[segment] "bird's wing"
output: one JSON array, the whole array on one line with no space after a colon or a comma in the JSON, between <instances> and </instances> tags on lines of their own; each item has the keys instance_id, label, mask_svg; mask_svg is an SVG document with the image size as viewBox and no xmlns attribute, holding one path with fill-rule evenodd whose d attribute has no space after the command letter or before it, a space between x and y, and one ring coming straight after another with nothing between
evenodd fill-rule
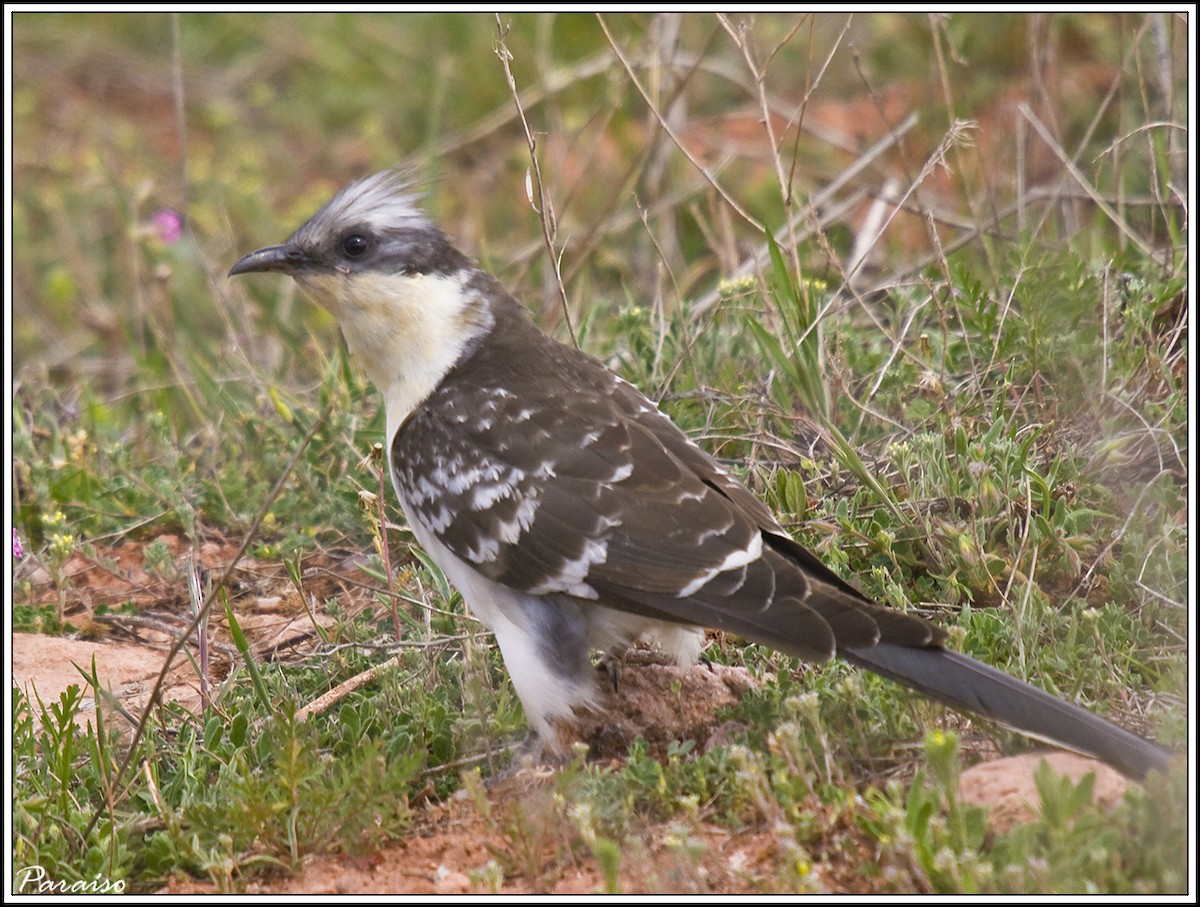
<instances>
[{"instance_id":1,"label":"bird's wing","mask_svg":"<svg viewBox=\"0 0 1200 907\"><path fill-rule=\"evenodd\" d=\"M501 339L454 371L395 434L391 452L392 477L409 510L444 545L491 580L531 594L598 602L645 616L729 630L802 659L822 660L837 652L850 661L954 707L1000 721L1026 733L1104 759L1135 777L1170 766L1171 753L1085 710L943 646L945 632L923 620L868 601L784 533L767 509L725 469L691 442L641 394L588 357L556 344L506 343Z\"/></svg>"},{"instance_id":2,"label":"bird's wing","mask_svg":"<svg viewBox=\"0 0 1200 907\"><path fill-rule=\"evenodd\" d=\"M725 469L697 447L638 391L586 356L553 344L539 351L562 361L539 364L560 379L519 394L525 375L510 366L503 383L480 384L469 371L451 376L396 434L392 452L393 477L412 512L448 548L493 581L538 595L567 595L666 620L725 629L806 659L824 660L843 647L870 647L881 639L906 645L929 645L942 637L929 623L869 603L785 535L768 510Z\"/></svg>"}]
</instances>

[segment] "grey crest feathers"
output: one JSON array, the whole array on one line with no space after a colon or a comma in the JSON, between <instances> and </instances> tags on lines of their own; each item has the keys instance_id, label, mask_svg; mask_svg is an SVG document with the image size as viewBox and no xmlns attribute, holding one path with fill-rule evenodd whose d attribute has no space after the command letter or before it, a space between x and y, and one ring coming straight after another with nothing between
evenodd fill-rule
<instances>
[{"instance_id":1,"label":"grey crest feathers","mask_svg":"<svg viewBox=\"0 0 1200 907\"><path fill-rule=\"evenodd\" d=\"M380 232L400 228L419 229L436 227L419 206L423 194L415 189L415 176L413 171L400 167L380 172L352 183L341 190L290 237L290 242L318 244L325 234L336 235L348 228L363 228Z\"/></svg>"},{"instance_id":2,"label":"grey crest feathers","mask_svg":"<svg viewBox=\"0 0 1200 907\"><path fill-rule=\"evenodd\" d=\"M455 274L470 265L441 229L431 221L418 204L421 198L411 170L396 168L356 181L339 192L279 246L269 247L238 260L229 273L233 275L252 271L277 270L295 274L336 272L347 274L375 271L414 274Z\"/></svg>"},{"instance_id":3,"label":"grey crest feathers","mask_svg":"<svg viewBox=\"0 0 1200 907\"><path fill-rule=\"evenodd\" d=\"M588 648L617 649L651 637L682 661L695 661L705 627L721 629L807 660L821 661L835 654L937 700L1110 762L1135 777L1169 765L1170 752L1097 716L944 647L946 632L921 618L871 602L789 537L763 504L634 388L588 355L544 336L503 286L463 255L418 207L409 172L392 170L358 181L339 193L283 243L240 258L230 274L270 270L291 274L310 297L338 317L349 344L385 398L392 481L411 528L475 613L492 628L531 726L551 750L558 725L598 702Z\"/></svg>"}]
</instances>

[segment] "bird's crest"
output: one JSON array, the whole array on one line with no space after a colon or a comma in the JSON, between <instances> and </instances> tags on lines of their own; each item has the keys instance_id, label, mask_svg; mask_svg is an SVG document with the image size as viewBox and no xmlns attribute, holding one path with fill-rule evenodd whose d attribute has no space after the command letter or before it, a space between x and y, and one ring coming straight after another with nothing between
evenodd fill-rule
<instances>
[{"instance_id":1,"label":"bird's crest","mask_svg":"<svg viewBox=\"0 0 1200 907\"><path fill-rule=\"evenodd\" d=\"M368 228L383 229L401 226L432 226L431 222L420 206L422 193L417 187L416 173L410 168L392 168L361 179L345 187L293 234L292 240L301 242L343 227L361 225Z\"/></svg>"}]
</instances>

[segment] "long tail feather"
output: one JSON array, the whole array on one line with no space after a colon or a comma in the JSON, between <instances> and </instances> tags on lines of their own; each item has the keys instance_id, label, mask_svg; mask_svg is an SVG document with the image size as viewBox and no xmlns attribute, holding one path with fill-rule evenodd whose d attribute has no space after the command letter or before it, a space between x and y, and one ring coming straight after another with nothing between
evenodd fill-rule
<instances>
[{"instance_id":1,"label":"long tail feather","mask_svg":"<svg viewBox=\"0 0 1200 907\"><path fill-rule=\"evenodd\" d=\"M920 648L882 643L870 648L842 649L839 654L851 662L944 703L1005 724L1028 735L1105 761L1131 777L1142 778L1151 770L1165 772L1171 763L1171 752L1079 707L1059 699L1031 685L959 653L939 648Z\"/></svg>"}]
</instances>

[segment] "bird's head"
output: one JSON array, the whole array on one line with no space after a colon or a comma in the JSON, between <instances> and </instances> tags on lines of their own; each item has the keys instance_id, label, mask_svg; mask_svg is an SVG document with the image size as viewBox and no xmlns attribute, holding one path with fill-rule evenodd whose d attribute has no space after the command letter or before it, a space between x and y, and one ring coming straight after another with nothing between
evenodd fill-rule
<instances>
[{"instance_id":1,"label":"bird's head","mask_svg":"<svg viewBox=\"0 0 1200 907\"><path fill-rule=\"evenodd\" d=\"M282 244L262 248L243 257L232 266L229 276L255 272L279 271L295 278L301 284L323 276L336 275L347 280L366 273L409 275L446 275L460 271L470 263L418 206L420 198L408 171L393 169L354 182L338 193Z\"/></svg>"},{"instance_id":2,"label":"bird's head","mask_svg":"<svg viewBox=\"0 0 1200 907\"><path fill-rule=\"evenodd\" d=\"M470 347L473 340L489 330L494 322L489 299L478 287L480 271L418 207L419 197L406 170L387 170L346 186L282 244L265 247L240 258L231 268L229 276L260 272L278 272L291 276L310 299L332 313L340 323L348 345L387 400L389 423L419 404Z\"/></svg>"}]
</instances>

